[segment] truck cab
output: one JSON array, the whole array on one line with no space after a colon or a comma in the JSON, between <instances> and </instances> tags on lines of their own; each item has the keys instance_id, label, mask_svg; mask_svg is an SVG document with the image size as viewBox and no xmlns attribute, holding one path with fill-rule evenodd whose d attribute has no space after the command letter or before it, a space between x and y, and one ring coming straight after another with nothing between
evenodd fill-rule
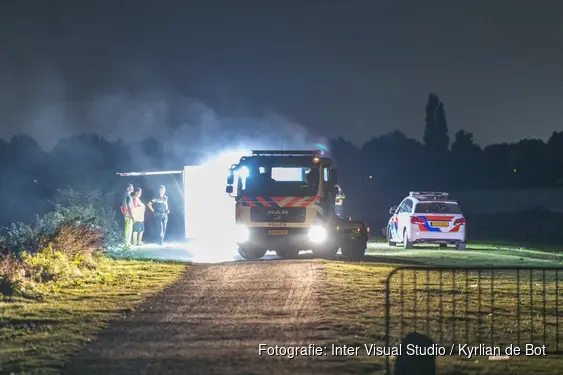
<instances>
[{"instance_id":1,"label":"truck cab","mask_svg":"<svg viewBox=\"0 0 563 375\"><path fill-rule=\"evenodd\" d=\"M241 157L239 163L231 166L227 180L226 192L235 199L236 241L239 253L245 259L260 259L269 250L274 251L280 256L286 258L296 257L301 250L312 250L316 257L334 257L340 248L344 256L355 258L364 256L367 245L367 227L364 223L341 218L336 215L335 202L339 192L336 169L331 159L323 156L322 151L284 151L262 150L252 151L250 155Z\"/></svg>"}]
</instances>

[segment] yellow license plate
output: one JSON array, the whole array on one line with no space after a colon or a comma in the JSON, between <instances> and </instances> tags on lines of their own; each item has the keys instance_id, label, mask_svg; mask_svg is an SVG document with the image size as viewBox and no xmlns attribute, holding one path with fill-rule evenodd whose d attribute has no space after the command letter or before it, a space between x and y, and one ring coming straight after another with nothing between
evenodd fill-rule
<instances>
[{"instance_id":1,"label":"yellow license plate","mask_svg":"<svg viewBox=\"0 0 563 375\"><path fill-rule=\"evenodd\" d=\"M449 225L449 223L447 222L431 222L431 226L436 227L448 227Z\"/></svg>"},{"instance_id":2,"label":"yellow license plate","mask_svg":"<svg viewBox=\"0 0 563 375\"><path fill-rule=\"evenodd\" d=\"M269 235L288 235L288 230L270 230L268 231Z\"/></svg>"}]
</instances>

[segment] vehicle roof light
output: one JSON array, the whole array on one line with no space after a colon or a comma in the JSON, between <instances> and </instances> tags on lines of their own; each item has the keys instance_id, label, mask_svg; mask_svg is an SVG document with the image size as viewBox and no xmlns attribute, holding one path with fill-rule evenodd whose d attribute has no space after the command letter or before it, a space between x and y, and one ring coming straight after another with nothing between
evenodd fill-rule
<instances>
[{"instance_id":1,"label":"vehicle roof light","mask_svg":"<svg viewBox=\"0 0 563 375\"><path fill-rule=\"evenodd\" d=\"M411 196L415 196L434 197L442 197L444 198L449 196L449 193L445 192L420 192L412 191L408 194Z\"/></svg>"},{"instance_id":2,"label":"vehicle roof light","mask_svg":"<svg viewBox=\"0 0 563 375\"><path fill-rule=\"evenodd\" d=\"M317 156L320 154L320 150L313 150L309 151L305 150L252 150L251 152L252 156Z\"/></svg>"}]
</instances>

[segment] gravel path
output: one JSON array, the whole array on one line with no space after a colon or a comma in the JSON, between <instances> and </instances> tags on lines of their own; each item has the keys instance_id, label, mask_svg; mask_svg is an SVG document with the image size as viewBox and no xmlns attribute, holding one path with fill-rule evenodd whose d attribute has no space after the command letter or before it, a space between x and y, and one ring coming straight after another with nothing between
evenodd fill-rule
<instances>
[{"instance_id":1,"label":"gravel path","mask_svg":"<svg viewBox=\"0 0 563 375\"><path fill-rule=\"evenodd\" d=\"M316 322L321 313L318 296L322 286L322 262L308 260L275 261L237 262L208 265L191 265L183 278L160 294L148 299L133 312L113 323L85 350L76 355L65 368L64 374L269 374L313 374L346 373L342 362L325 360L330 358L323 355L295 357L259 355L259 345L277 346L304 346L325 340L322 332L316 332Z\"/></svg>"}]
</instances>

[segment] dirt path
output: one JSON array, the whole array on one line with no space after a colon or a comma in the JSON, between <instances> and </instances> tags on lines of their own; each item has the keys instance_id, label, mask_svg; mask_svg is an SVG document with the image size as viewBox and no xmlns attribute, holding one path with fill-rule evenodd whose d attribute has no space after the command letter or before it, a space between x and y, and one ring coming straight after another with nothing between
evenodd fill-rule
<instances>
[{"instance_id":1,"label":"dirt path","mask_svg":"<svg viewBox=\"0 0 563 375\"><path fill-rule=\"evenodd\" d=\"M161 294L146 301L137 310L111 325L92 345L75 357L65 369L65 374L303 374L343 373L342 363L323 360L331 357L315 356L291 358L280 356L259 355L259 344L274 346L309 345L324 339L315 324L321 312L317 298L322 280L322 263L304 260L297 261L237 262L212 265L193 265L181 280Z\"/></svg>"}]
</instances>

